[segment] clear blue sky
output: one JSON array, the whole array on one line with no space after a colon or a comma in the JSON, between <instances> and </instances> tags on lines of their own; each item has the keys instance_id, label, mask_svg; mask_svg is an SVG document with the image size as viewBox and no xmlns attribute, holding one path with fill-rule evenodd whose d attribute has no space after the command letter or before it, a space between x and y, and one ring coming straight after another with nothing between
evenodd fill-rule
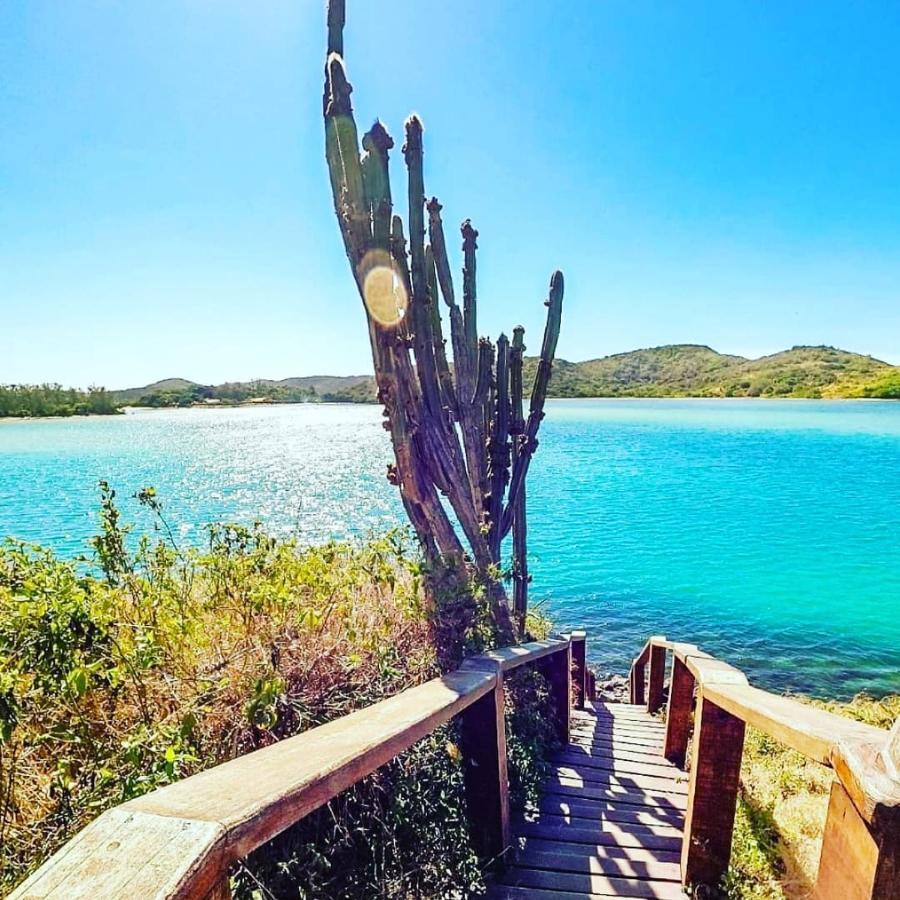
<instances>
[{"instance_id":1,"label":"clear blue sky","mask_svg":"<svg viewBox=\"0 0 900 900\"><path fill-rule=\"evenodd\" d=\"M559 355L577 360L660 343L695 342L754 357L798 343L829 343L900 362L900 3L886 2L641 2L637 0L348 0L347 59L359 122L382 118L401 145L403 117L415 109L426 125L426 189L441 198L456 247L456 224L469 215L480 231L481 331L492 335L521 321L537 348L548 276L558 266L568 281ZM129 386L173 375L201 381L371 371L366 330L331 209L320 115L325 13L319 0L3 0L0 9L0 380ZM403 194L398 151L394 194Z\"/></svg>"}]
</instances>

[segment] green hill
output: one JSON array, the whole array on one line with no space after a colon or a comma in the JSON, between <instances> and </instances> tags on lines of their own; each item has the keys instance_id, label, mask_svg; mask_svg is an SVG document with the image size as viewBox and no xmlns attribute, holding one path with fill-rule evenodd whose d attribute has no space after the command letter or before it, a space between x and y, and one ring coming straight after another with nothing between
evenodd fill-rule
<instances>
[{"instance_id":1,"label":"green hill","mask_svg":"<svg viewBox=\"0 0 900 900\"><path fill-rule=\"evenodd\" d=\"M575 363L557 359L548 394L554 397L800 397L805 398L900 397L900 369L870 357L829 347L798 347L754 360L719 353L703 345L667 345ZM527 358L525 371L526 383L533 377L537 362L536 358Z\"/></svg>"},{"instance_id":2,"label":"green hill","mask_svg":"<svg viewBox=\"0 0 900 900\"><path fill-rule=\"evenodd\" d=\"M680 344L643 349L580 362L556 361L548 395L559 398L598 397L772 397L817 398L873 398L900 399L900 368L870 357L826 346L800 346L758 359L722 354L705 345ZM205 386L185 379L170 378L142 387L110 392L108 397L118 405L181 406L210 403L229 404L256 402L376 402L376 390L373 376L306 376L276 380L262 379ZM532 383L538 360L529 356L525 361L525 384Z\"/></svg>"}]
</instances>

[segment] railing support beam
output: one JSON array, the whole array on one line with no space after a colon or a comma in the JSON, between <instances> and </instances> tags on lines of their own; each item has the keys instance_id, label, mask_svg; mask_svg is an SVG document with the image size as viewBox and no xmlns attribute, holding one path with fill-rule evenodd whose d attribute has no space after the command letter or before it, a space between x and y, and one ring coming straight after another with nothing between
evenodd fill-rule
<instances>
[{"instance_id":1,"label":"railing support beam","mask_svg":"<svg viewBox=\"0 0 900 900\"><path fill-rule=\"evenodd\" d=\"M689 739L695 680L686 665L673 654L673 659L668 700L664 749L663 756L683 768Z\"/></svg>"},{"instance_id":2,"label":"railing support beam","mask_svg":"<svg viewBox=\"0 0 900 900\"><path fill-rule=\"evenodd\" d=\"M630 704L643 705L645 701L645 665L638 657L633 662L630 673Z\"/></svg>"},{"instance_id":3,"label":"railing support beam","mask_svg":"<svg viewBox=\"0 0 900 900\"><path fill-rule=\"evenodd\" d=\"M570 636L571 640L572 655L574 699L578 709L584 709L588 691L588 684L586 664L586 635L584 631L573 631Z\"/></svg>"},{"instance_id":4,"label":"railing support beam","mask_svg":"<svg viewBox=\"0 0 900 900\"><path fill-rule=\"evenodd\" d=\"M467 805L475 850L483 860L493 860L501 857L511 845L503 682L502 673L498 672L496 687L467 708L461 715L461 736Z\"/></svg>"},{"instance_id":5,"label":"railing support beam","mask_svg":"<svg viewBox=\"0 0 900 900\"><path fill-rule=\"evenodd\" d=\"M652 714L658 712L662 707L664 699L664 680L666 656L666 648L659 646L654 646L650 648L649 671L649 681L647 699L648 712Z\"/></svg>"},{"instance_id":6,"label":"railing support beam","mask_svg":"<svg viewBox=\"0 0 900 900\"><path fill-rule=\"evenodd\" d=\"M684 885L705 885L716 888L727 870L730 857L745 728L744 722L704 698L701 690L695 724L687 810L682 851L682 877Z\"/></svg>"},{"instance_id":7,"label":"railing support beam","mask_svg":"<svg viewBox=\"0 0 900 900\"><path fill-rule=\"evenodd\" d=\"M879 834L874 833L858 811L849 795L839 780L835 779L832 786L821 852L819 869L814 894L815 900L896 900L900 895L900 828L895 827Z\"/></svg>"},{"instance_id":8,"label":"railing support beam","mask_svg":"<svg viewBox=\"0 0 900 900\"><path fill-rule=\"evenodd\" d=\"M544 657L535 664L547 680L549 684L553 707L556 713L558 739L563 746L568 745L570 738L570 722L572 689L571 681L572 657L571 642L565 648L552 655Z\"/></svg>"}]
</instances>

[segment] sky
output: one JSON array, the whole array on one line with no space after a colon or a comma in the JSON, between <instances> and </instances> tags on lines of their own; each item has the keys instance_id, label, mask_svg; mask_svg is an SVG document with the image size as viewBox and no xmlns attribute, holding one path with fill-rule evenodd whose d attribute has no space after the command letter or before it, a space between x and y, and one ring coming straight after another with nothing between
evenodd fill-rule
<instances>
[{"instance_id":1,"label":"sky","mask_svg":"<svg viewBox=\"0 0 900 900\"><path fill-rule=\"evenodd\" d=\"M401 148L404 117L415 110L425 122L426 192L440 197L455 265L461 265L457 226L467 216L479 230L480 332L492 336L523 323L529 347L539 348L548 278L557 267L566 273L566 294L558 356L575 361L665 343L699 343L755 358L797 344L830 344L900 363L900 3L886 2L645 2L641 0L348 0L345 53L359 125L381 118L395 138L394 197L406 197ZM201 382L372 371L365 322L334 217L323 151L321 107L325 4L317 0L4 0L0 4L0 382L52 382L120 388L178 376Z\"/></svg>"}]
</instances>

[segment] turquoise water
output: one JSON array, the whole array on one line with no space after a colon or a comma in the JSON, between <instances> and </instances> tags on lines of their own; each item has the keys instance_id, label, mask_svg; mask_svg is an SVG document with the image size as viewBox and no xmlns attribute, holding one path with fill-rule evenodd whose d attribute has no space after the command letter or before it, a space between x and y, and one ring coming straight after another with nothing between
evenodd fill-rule
<instances>
[{"instance_id":1,"label":"turquoise water","mask_svg":"<svg viewBox=\"0 0 900 900\"><path fill-rule=\"evenodd\" d=\"M586 625L594 662L603 670L623 671L649 633L692 641L740 666L760 685L833 696L900 691L900 404L871 402L586 400L550 402L528 488L534 600L543 602L561 627ZM201 542L206 521L263 519L273 530L310 541L358 535L404 521L399 501L383 475L391 450L376 407L314 405L236 409L153 411L112 418L0 423L0 533L50 544L66 555L82 552L95 525L97 479L107 478L124 498L146 484L157 487L182 540ZM141 511L125 500L127 515L141 523Z\"/></svg>"}]
</instances>

